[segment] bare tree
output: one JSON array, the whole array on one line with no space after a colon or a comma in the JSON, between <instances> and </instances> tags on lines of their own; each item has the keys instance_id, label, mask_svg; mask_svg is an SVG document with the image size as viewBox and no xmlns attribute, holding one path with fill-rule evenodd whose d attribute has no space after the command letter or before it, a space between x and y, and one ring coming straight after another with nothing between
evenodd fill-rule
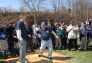
<instances>
[{"instance_id":1,"label":"bare tree","mask_svg":"<svg viewBox=\"0 0 92 63\"><path fill-rule=\"evenodd\" d=\"M73 8L76 13L76 16L77 20L85 21L89 19L89 8L91 8L92 6L91 0L75 0L77 1L73 4Z\"/></svg>"},{"instance_id":2,"label":"bare tree","mask_svg":"<svg viewBox=\"0 0 92 63\"><path fill-rule=\"evenodd\" d=\"M55 21L60 21L59 16L60 18L61 13L60 12L61 8L63 8L63 2L62 1L64 0L51 0L51 5L55 15Z\"/></svg>"},{"instance_id":3,"label":"bare tree","mask_svg":"<svg viewBox=\"0 0 92 63\"><path fill-rule=\"evenodd\" d=\"M25 8L28 8L32 13L34 17L34 21L37 21L35 20L39 14L40 10L43 5L43 2L44 4L45 0L20 0L22 3L23 4L27 7Z\"/></svg>"},{"instance_id":4,"label":"bare tree","mask_svg":"<svg viewBox=\"0 0 92 63\"><path fill-rule=\"evenodd\" d=\"M62 1L64 0L51 0L51 4L52 8L55 13L59 11L63 6L63 5Z\"/></svg>"},{"instance_id":5,"label":"bare tree","mask_svg":"<svg viewBox=\"0 0 92 63\"><path fill-rule=\"evenodd\" d=\"M18 10L20 11L18 12L24 12L28 10L23 6L21 6Z\"/></svg>"}]
</instances>

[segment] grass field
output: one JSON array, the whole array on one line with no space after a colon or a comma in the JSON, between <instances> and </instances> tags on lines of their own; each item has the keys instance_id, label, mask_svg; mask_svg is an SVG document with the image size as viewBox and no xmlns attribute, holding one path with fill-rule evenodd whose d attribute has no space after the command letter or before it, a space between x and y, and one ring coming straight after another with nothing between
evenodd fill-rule
<instances>
[{"instance_id":1,"label":"grass field","mask_svg":"<svg viewBox=\"0 0 92 63\"><path fill-rule=\"evenodd\" d=\"M62 50L62 53L67 56L72 58L68 60L69 62L70 63L92 63L92 51L70 51Z\"/></svg>"},{"instance_id":2,"label":"grass field","mask_svg":"<svg viewBox=\"0 0 92 63\"><path fill-rule=\"evenodd\" d=\"M69 60L66 60L70 63L92 63L92 42L88 50L89 51L73 51L63 50L59 51L61 50L58 51L62 53L66 56L71 57Z\"/></svg>"},{"instance_id":3,"label":"grass field","mask_svg":"<svg viewBox=\"0 0 92 63\"><path fill-rule=\"evenodd\" d=\"M5 59L0 59L0 63L1 62L5 61Z\"/></svg>"}]
</instances>

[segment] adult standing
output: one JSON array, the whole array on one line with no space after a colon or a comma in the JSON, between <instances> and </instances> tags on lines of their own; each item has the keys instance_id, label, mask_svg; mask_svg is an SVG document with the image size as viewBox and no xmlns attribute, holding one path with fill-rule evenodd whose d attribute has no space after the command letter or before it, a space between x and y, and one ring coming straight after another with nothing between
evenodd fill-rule
<instances>
[{"instance_id":1,"label":"adult standing","mask_svg":"<svg viewBox=\"0 0 92 63\"><path fill-rule=\"evenodd\" d=\"M41 43L41 44L39 56L41 56L44 51L44 50L47 46L49 50L48 58L51 59L52 59L52 55L53 47L51 38L50 33L54 34L56 37L57 38L59 37L54 33L56 32L54 32L48 28L46 22L42 22L41 25L41 29L40 29L36 32L38 32L39 35L40 33Z\"/></svg>"},{"instance_id":2,"label":"adult standing","mask_svg":"<svg viewBox=\"0 0 92 63\"><path fill-rule=\"evenodd\" d=\"M87 46L88 48L89 44L92 40L92 23L90 21L87 27Z\"/></svg>"},{"instance_id":3,"label":"adult standing","mask_svg":"<svg viewBox=\"0 0 92 63\"><path fill-rule=\"evenodd\" d=\"M76 27L71 24L67 27L66 31L67 29L68 35L68 49L70 52L71 48L73 48L74 47L76 51L78 48L77 43L78 33L78 29L79 31L78 27Z\"/></svg>"},{"instance_id":4,"label":"adult standing","mask_svg":"<svg viewBox=\"0 0 92 63\"><path fill-rule=\"evenodd\" d=\"M79 49L80 50L87 50L87 28L85 24L83 23L82 22L80 29L80 37L81 45Z\"/></svg>"},{"instance_id":5,"label":"adult standing","mask_svg":"<svg viewBox=\"0 0 92 63\"><path fill-rule=\"evenodd\" d=\"M6 39L8 46L8 51L9 51L11 56L12 56L16 55L14 53L14 34L13 33L15 29L12 22L10 23L9 23L5 30L6 32Z\"/></svg>"},{"instance_id":6,"label":"adult standing","mask_svg":"<svg viewBox=\"0 0 92 63\"><path fill-rule=\"evenodd\" d=\"M31 52L34 52L34 49L33 46L34 48L33 43L33 30L31 26L30 27L30 23L31 22L27 21L25 23L28 34L28 35L27 48L29 50L31 50Z\"/></svg>"},{"instance_id":7,"label":"adult standing","mask_svg":"<svg viewBox=\"0 0 92 63\"><path fill-rule=\"evenodd\" d=\"M22 63L26 63L25 58L26 54L26 50L28 38L28 33L26 27L25 22L27 22L27 16L20 16L20 20L17 22L16 29L16 34L19 41L20 54L20 61L18 62Z\"/></svg>"},{"instance_id":8,"label":"adult standing","mask_svg":"<svg viewBox=\"0 0 92 63\"><path fill-rule=\"evenodd\" d=\"M66 49L67 45L67 34L65 25L62 24L60 27L60 28L62 32L62 34L60 38L61 38L61 45L62 49Z\"/></svg>"}]
</instances>

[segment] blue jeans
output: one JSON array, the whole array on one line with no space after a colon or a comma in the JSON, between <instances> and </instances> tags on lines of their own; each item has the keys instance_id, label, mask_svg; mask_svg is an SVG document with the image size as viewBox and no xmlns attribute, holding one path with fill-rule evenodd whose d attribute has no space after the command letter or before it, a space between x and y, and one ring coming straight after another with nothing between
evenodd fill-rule
<instances>
[{"instance_id":1,"label":"blue jeans","mask_svg":"<svg viewBox=\"0 0 92 63\"><path fill-rule=\"evenodd\" d=\"M20 52L20 63L26 63L25 60L26 53L27 41L25 40L23 40L19 42Z\"/></svg>"},{"instance_id":2,"label":"blue jeans","mask_svg":"<svg viewBox=\"0 0 92 63\"><path fill-rule=\"evenodd\" d=\"M83 37L81 37L81 44L80 48L86 50L87 48L87 37L85 36Z\"/></svg>"},{"instance_id":3,"label":"blue jeans","mask_svg":"<svg viewBox=\"0 0 92 63\"><path fill-rule=\"evenodd\" d=\"M41 44L39 56L40 54L41 56L46 48L47 46L49 50L48 54L48 57L52 57L53 46L52 45L52 40L51 39L47 40L41 40Z\"/></svg>"}]
</instances>

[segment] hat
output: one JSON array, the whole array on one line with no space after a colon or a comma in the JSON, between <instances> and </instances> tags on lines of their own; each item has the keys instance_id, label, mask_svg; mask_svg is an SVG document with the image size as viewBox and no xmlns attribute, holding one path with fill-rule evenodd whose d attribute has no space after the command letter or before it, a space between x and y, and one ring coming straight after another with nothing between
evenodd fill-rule
<instances>
[{"instance_id":1,"label":"hat","mask_svg":"<svg viewBox=\"0 0 92 63\"><path fill-rule=\"evenodd\" d=\"M48 24L45 22L41 22L41 26L46 26Z\"/></svg>"}]
</instances>

